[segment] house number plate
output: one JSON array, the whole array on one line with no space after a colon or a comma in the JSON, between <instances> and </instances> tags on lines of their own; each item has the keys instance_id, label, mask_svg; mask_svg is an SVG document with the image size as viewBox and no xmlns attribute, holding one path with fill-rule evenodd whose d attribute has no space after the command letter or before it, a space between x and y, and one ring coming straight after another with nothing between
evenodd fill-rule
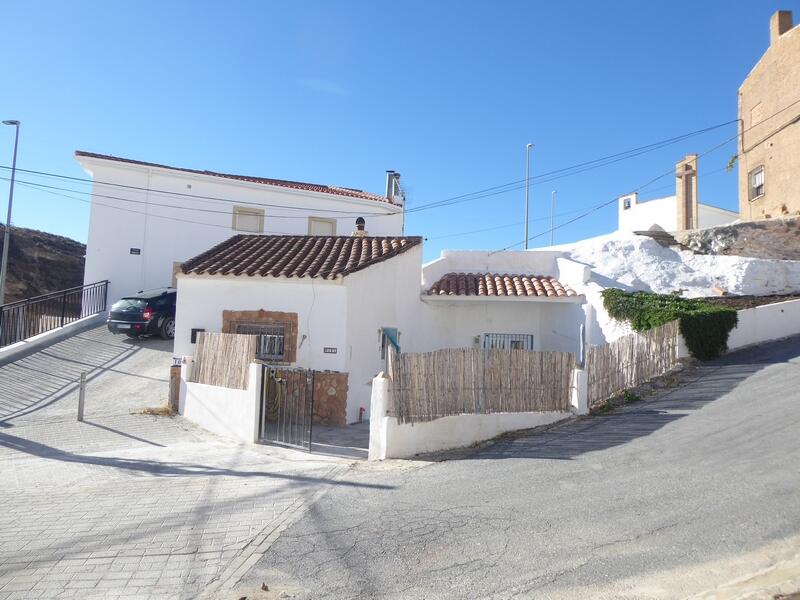
<instances>
[{"instance_id":1,"label":"house number plate","mask_svg":"<svg viewBox=\"0 0 800 600\"><path fill-rule=\"evenodd\" d=\"M328 354L337 354L338 350L336 347L324 347L323 349L323 353Z\"/></svg>"}]
</instances>

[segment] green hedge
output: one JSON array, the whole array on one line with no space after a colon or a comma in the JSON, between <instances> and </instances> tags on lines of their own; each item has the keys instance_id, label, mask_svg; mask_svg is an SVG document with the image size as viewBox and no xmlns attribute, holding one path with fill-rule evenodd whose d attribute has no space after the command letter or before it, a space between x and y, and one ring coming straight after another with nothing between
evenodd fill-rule
<instances>
[{"instance_id":1,"label":"green hedge","mask_svg":"<svg viewBox=\"0 0 800 600\"><path fill-rule=\"evenodd\" d=\"M709 360L717 357L727 350L727 342L730 331L736 326L738 319L737 312L733 309L713 304L697 299L687 299L676 296L643 292L628 292L618 289L611 288L603 291L603 303L610 316L615 319L628 321L635 331L644 331L678 319L681 333L692 356L701 360Z\"/></svg>"}]
</instances>

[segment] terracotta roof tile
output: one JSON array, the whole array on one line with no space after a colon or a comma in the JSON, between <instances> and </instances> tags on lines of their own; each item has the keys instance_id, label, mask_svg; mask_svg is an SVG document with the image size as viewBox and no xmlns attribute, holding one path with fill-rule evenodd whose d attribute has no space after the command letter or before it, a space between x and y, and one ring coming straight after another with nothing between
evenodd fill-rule
<instances>
[{"instance_id":1,"label":"terracotta roof tile","mask_svg":"<svg viewBox=\"0 0 800 600\"><path fill-rule=\"evenodd\" d=\"M184 274L235 275L286 277L305 277L331 279L355 272L402 253L422 242L422 237L372 237L264 235L237 235L186 262L181 267Z\"/></svg>"},{"instance_id":2,"label":"terracotta roof tile","mask_svg":"<svg viewBox=\"0 0 800 600\"><path fill-rule=\"evenodd\" d=\"M487 273L447 273L427 291L427 295L444 296L481 296L494 297L498 296L531 297L539 296L552 297L571 297L579 295L568 286L559 282L556 278L547 276L522 275Z\"/></svg>"},{"instance_id":3,"label":"terracotta roof tile","mask_svg":"<svg viewBox=\"0 0 800 600\"><path fill-rule=\"evenodd\" d=\"M166 169L183 172L210 176L242 181L276 186L361 199L383 202L388 204L397 205L386 197L352 188L268 178L222 173L205 170L201 170L177 167L101 154L82 151L76 151L75 155L81 157L94 158L132 164Z\"/></svg>"}]
</instances>

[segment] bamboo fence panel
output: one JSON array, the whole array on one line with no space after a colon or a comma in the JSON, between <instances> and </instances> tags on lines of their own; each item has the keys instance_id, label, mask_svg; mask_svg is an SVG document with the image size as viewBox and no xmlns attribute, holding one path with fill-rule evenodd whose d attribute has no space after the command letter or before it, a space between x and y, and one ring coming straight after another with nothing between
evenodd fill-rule
<instances>
[{"instance_id":1,"label":"bamboo fence panel","mask_svg":"<svg viewBox=\"0 0 800 600\"><path fill-rule=\"evenodd\" d=\"M257 336L252 335L202 332L198 335L193 367L190 378L191 382L243 390L247 389L249 370L249 365L254 361L256 349Z\"/></svg>"},{"instance_id":2,"label":"bamboo fence panel","mask_svg":"<svg viewBox=\"0 0 800 600\"><path fill-rule=\"evenodd\" d=\"M586 355L586 362L588 374L588 390L590 406L666 373L678 364L678 346L679 324L677 320L645 332L626 335L609 344L588 347Z\"/></svg>"},{"instance_id":3,"label":"bamboo fence panel","mask_svg":"<svg viewBox=\"0 0 800 600\"><path fill-rule=\"evenodd\" d=\"M569 409L570 395L575 358L573 354L560 352L533 352L521 350L451 348L431 352L391 354L389 362L393 403L390 412L401 422L428 421L449 415L509 412L565 411Z\"/></svg>"}]
</instances>

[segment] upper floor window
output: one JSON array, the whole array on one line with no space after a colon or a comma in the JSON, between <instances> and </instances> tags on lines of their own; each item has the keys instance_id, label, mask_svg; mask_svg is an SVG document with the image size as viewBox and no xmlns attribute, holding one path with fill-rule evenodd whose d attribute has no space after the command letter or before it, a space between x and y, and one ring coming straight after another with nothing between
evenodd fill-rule
<instances>
[{"instance_id":1,"label":"upper floor window","mask_svg":"<svg viewBox=\"0 0 800 600\"><path fill-rule=\"evenodd\" d=\"M630 209L631 207L631 199L629 198L625 198L623 201L623 209L626 210Z\"/></svg>"},{"instance_id":2,"label":"upper floor window","mask_svg":"<svg viewBox=\"0 0 800 600\"><path fill-rule=\"evenodd\" d=\"M264 210L257 208L235 206L233 209L232 228L237 231L256 233L262 233L264 228Z\"/></svg>"},{"instance_id":3,"label":"upper floor window","mask_svg":"<svg viewBox=\"0 0 800 600\"><path fill-rule=\"evenodd\" d=\"M308 234L311 235L332 236L336 236L336 223L335 219L329 219L317 217L309 217L308 222Z\"/></svg>"},{"instance_id":4,"label":"upper floor window","mask_svg":"<svg viewBox=\"0 0 800 600\"><path fill-rule=\"evenodd\" d=\"M758 167L749 173L749 199L752 200L764 195L765 189L764 165Z\"/></svg>"}]
</instances>

